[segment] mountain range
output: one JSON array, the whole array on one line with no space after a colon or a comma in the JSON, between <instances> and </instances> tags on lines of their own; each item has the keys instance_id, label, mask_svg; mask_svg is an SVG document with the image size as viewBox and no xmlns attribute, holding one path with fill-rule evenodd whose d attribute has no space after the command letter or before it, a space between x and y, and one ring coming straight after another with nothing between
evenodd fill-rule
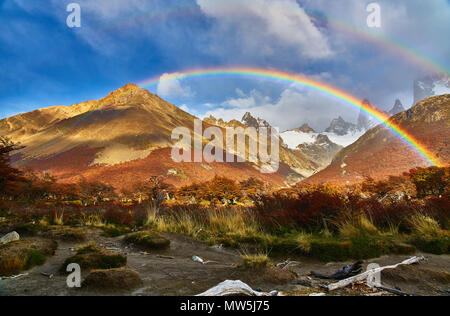
<instances>
[{"instance_id":1,"label":"mountain range","mask_svg":"<svg viewBox=\"0 0 450 316\"><path fill-rule=\"evenodd\" d=\"M144 89L140 88L133 84L129 84L111 93L104 98L68 106L57 106L46 108L0 120L0 134L9 138L24 147L13 154L12 160L15 166L52 174L63 182L74 182L84 178L88 180L100 180L119 188L130 187L136 182L144 180L153 175L162 175L166 177L166 181L177 186L209 180L215 176L232 176L237 180L244 180L253 176L277 186L286 185L286 181L298 181L312 175L319 167L300 152L282 148L280 152L280 168L276 174L261 174L259 164L245 163L175 163L171 157L171 149L174 143L171 138L172 131L177 127L187 127L193 134L195 117ZM206 119L203 128L211 126Z\"/></svg>"},{"instance_id":2,"label":"mountain range","mask_svg":"<svg viewBox=\"0 0 450 316\"><path fill-rule=\"evenodd\" d=\"M448 94L450 93L450 76L446 75L438 75L429 75L414 81L414 88L413 86L414 94L414 104L416 104L422 100L429 97L441 95Z\"/></svg>"},{"instance_id":3,"label":"mountain range","mask_svg":"<svg viewBox=\"0 0 450 316\"><path fill-rule=\"evenodd\" d=\"M170 136L175 127L187 127L193 134L195 117L156 95L133 84L128 84L103 98L69 106L54 106L0 120L0 134L21 145L12 157L13 164L18 167L52 174L62 182L76 182L83 178L89 181L99 180L119 188L127 188L154 175L164 176L167 182L177 186L209 180L217 175L231 177L239 182L254 176L274 186L285 186L304 180L310 183L320 183L329 182L342 184L359 182L367 176L379 178L400 173L414 167L428 165L418 155L384 127L367 118L361 113L356 123L347 122L341 117L333 120L324 132L317 132L306 123L298 128L281 133L282 143L280 147L280 168L275 174L262 174L260 163L175 163L171 157L171 149L174 143ZM445 162L449 162L450 108L450 94L426 99L405 112L400 100L396 101L390 112L392 119L406 129ZM230 127L270 127L269 122L246 113L241 121L233 120L228 122L211 116L203 120L203 128L217 126L223 129Z\"/></svg>"},{"instance_id":4,"label":"mountain range","mask_svg":"<svg viewBox=\"0 0 450 316\"><path fill-rule=\"evenodd\" d=\"M316 184L321 183L350 184L363 181L367 176L378 180L383 179L390 175L397 175L416 167L425 167L430 165L416 151L402 141L383 125L378 125L367 132L354 143L339 152L328 167L306 180L307 182ZM449 165L450 157L450 94L427 98L410 109L399 113L389 119L406 129L407 133L415 138L445 165Z\"/></svg>"},{"instance_id":5,"label":"mountain range","mask_svg":"<svg viewBox=\"0 0 450 316\"><path fill-rule=\"evenodd\" d=\"M306 155L310 159L319 165L319 171L329 165L337 153L342 149L354 143L369 130L379 124L378 122L366 115L361 111L358 117L356 124L344 120L341 116L332 120L329 127L322 132L317 132L306 123L299 128L286 131L280 134L282 138L289 148L300 151ZM385 114L393 115L401 112L405 110L400 100L397 99L391 110ZM373 107L367 99L363 101L366 107Z\"/></svg>"}]
</instances>

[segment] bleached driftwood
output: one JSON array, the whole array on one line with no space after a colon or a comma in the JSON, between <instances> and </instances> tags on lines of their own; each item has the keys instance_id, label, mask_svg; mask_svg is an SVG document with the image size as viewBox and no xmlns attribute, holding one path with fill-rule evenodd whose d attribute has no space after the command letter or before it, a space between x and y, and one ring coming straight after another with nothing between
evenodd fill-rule
<instances>
[{"instance_id":1,"label":"bleached driftwood","mask_svg":"<svg viewBox=\"0 0 450 316\"><path fill-rule=\"evenodd\" d=\"M25 273L23 274L15 275L8 277L0 277L0 280L12 279L16 279L30 275L28 274L30 273Z\"/></svg>"},{"instance_id":2,"label":"bleached driftwood","mask_svg":"<svg viewBox=\"0 0 450 316\"><path fill-rule=\"evenodd\" d=\"M368 277L378 273L380 273L384 270L391 269L395 269L402 265L409 265L417 263L426 259L423 257L413 257L406 260L396 265L387 266L369 270L361 274L340 281L329 285L325 287L330 291L345 287L353 283L360 282L366 280Z\"/></svg>"},{"instance_id":3,"label":"bleached driftwood","mask_svg":"<svg viewBox=\"0 0 450 316\"><path fill-rule=\"evenodd\" d=\"M254 290L248 285L239 280L235 281L227 280L212 288L196 296L235 296L239 295L248 296L277 296L278 292L275 291L270 293L259 292Z\"/></svg>"},{"instance_id":4,"label":"bleached driftwood","mask_svg":"<svg viewBox=\"0 0 450 316\"><path fill-rule=\"evenodd\" d=\"M323 297L327 295L324 293L312 293L308 296L313 297Z\"/></svg>"}]
</instances>

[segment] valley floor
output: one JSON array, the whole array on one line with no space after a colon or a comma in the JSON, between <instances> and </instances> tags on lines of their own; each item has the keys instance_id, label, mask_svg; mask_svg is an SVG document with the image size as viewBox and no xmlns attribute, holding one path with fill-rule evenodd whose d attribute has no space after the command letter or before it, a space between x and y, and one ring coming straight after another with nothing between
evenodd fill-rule
<instances>
[{"instance_id":1,"label":"valley floor","mask_svg":"<svg viewBox=\"0 0 450 316\"><path fill-rule=\"evenodd\" d=\"M198 294L226 280L241 280L257 290L266 291L278 290L287 295L308 295L312 293L325 292L318 285L330 282L311 278L309 275L312 270L325 274L332 274L343 266L352 262L330 263L326 264L307 258L289 258L299 263L289 268L293 273L273 267L260 271L246 269L238 266L242 262L241 254L237 251L209 245L185 236L170 234L163 235L172 242L169 250L146 253L128 246L122 241L123 237L111 238L103 237L100 230L91 229L89 239L98 245L114 252L119 252L127 256L129 268L137 272L143 280L143 285L134 290L110 292L97 290L91 291L84 289L69 289L66 284L66 276L58 273L66 258L73 256L79 243L59 242L59 246L54 256L47 258L46 264L33 268L18 278L0 280L0 295L13 296L33 295L40 296L79 296L92 295L96 296L111 295L144 296L188 296ZM383 285L419 295L449 295L450 283L450 255L437 256L425 254L427 261L417 265L396 269L382 275ZM326 295L361 295L374 294L369 289L362 285L352 287L332 292ZM377 263L382 266L399 263L410 256L391 255L364 262L364 269L368 263ZM197 256L211 263L202 264L192 260L192 256ZM280 257L274 260L275 264L289 259ZM49 278L41 273L54 276ZM82 278L86 278L86 274L82 272Z\"/></svg>"}]
</instances>

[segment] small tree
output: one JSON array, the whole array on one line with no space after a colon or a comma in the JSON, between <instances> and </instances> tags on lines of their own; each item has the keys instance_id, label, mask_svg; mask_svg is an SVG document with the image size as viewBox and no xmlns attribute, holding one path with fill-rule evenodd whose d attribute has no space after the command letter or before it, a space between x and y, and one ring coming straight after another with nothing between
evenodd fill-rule
<instances>
[{"instance_id":1,"label":"small tree","mask_svg":"<svg viewBox=\"0 0 450 316\"><path fill-rule=\"evenodd\" d=\"M55 191L56 181L54 177L47 173L39 174L29 170L23 174L27 181L22 185L22 195L27 201L31 201L35 202L37 201L55 199L56 195Z\"/></svg>"},{"instance_id":2,"label":"small tree","mask_svg":"<svg viewBox=\"0 0 450 316\"><path fill-rule=\"evenodd\" d=\"M116 198L115 191L113 187L103 183L99 182L88 182L86 179L82 178L78 185L79 187L79 194L82 201L84 205L87 205L90 200L95 204L98 202L102 202L106 200L112 200Z\"/></svg>"},{"instance_id":3,"label":"small tree","mask_svg":"<svg viewBox=\"0 0 450 316\"><path fill-rule=\"evenodd\" d=\"M443 168L435 167L430 167L428 168L418 168L410 170L409 175L412 181L416 187L418 197L434 196L438 196L443 194L449 185L450 179L450 167Z\"/></svg>"},{"instance_id":4,"label":"small tree","mask_svg":"<svg viewBox=\"0 0 450 316\"><path fill-rule=\"evenodd\" d=\"M144 182L138 183L134 186L135 194L138 198L140 204L145 200L150 200L154 205L156 209L156 215L159 215L160 208L162 203L169 197L174 194L175 189L170 185L164 182L164 177L160 176L151 176L148 180Z\"/></svg>"},{"instance_id":5,"label":"small tree","mask_svg":"<svg viewBox=\"0 0 450 316\"><path fill-rule=\"evenodd\" d=\"M195 202L199 201L204 198L205 193L206 189L204 185L197 183L193 183L193 184L179 188L176 193L177 198L186 200L187 199Z\"/></svg>"},{"instance_id":6,"label":"small tree","mask_svg":"<svg viewBox=\"0 0 450 316\"><path fill-rule=\"evenodd\" d=\"M205 195L206 199L212 202L218 201L224 204L234 204L242 198L242 193L238 184L233 180L223 177L216 176L215 178L206 184L206 189Z\"/></svg>"},{"instance_id":7,"label":"small tree","mask_svg":"<svg viewBox=\"0 0 450 316\"><path fill-rule=\"evenodd\" d=\"M10 153L20 148L8 139L4 137L0 137L0 192L3 198L10 198L16 196L21 193L21 188L26 180L22 175L22 173L18 169L11 167L10 162Z\"/></svg>"}]
</instances>

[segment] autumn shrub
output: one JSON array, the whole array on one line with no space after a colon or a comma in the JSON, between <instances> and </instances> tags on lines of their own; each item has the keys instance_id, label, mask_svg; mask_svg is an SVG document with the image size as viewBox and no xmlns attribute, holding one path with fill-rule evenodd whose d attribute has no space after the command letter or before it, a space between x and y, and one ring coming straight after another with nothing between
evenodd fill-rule
<instances>
[{"instance_id":1,"label":"autumn shrub","mask_svg":"<svg viewBox=\"0 0 450 316\"><path fill-rule=\"evenodd\" d=\"M422 212L423 211L423 207L422 203L416 201L403 199L391 201L382 201L373 197L358 200L353 207L354 209L359 210L360 213L371 219L374 224L381 229L389 229L396 226L401 232L408 232L409 226L407 221L410 217Z\"/></svg>"},{"instance_id":2,"label":"autumn shrub","mask_svg":"<svg viewBox=\"0 0 450 316\"><path fill-rule=\"evenodd\" d=\"M107 223L111 224L127 226L131 226L133 223L133 217L131 211L128 211L119 209L115 209L109 208L103 215L103 220Z\"/></svg>"},{"instance_id":3,"label":"autumn shrub","mask_svg":"<svg viewBox=\"0 0 450 316\"><path fill-rule=\"evenodd\" d=\"M424 213L436 219L443 228L449 230L450 228L450 194L446 194L439 197L431 197L425 200Z\"/></svg>"},{"instance_id":4,"label":"autumn shrub","mask_svg":"<svg viewBox=\"0 0 450 316\"><path fill-rule=\"evenodd\" d=\"M348 209L346 201L344 197L338 193L322 191L308 191L299 193L297 197L276 195L262 198L254 209L260 220L264 225L270 228L290 227L299 229L318 230L326 228L331 229L335 229L331 223L335 222Z\"/></svg>"},{"instance_id":5,"label":"autumn shrub","mask_svg":"<svg viewBox=\"0 0 450 316\"><path fill-rule=\"evenodd\" d=\"M410 178L416 187L418 197L421 198L429 196L438 196L442 195L447 191L450 184L450 167L442 168L433 166L428 168L416 168L409 171L411 172L404 174L410 177Z\"/></svg>"},{"instance_id":6,"label":"autumn shrub","mask_svg":"<svg viewBox=\"0 0 450 316\"><path fill-rule=\"evenodd\" d=\"M257 217L260 223L265 227L271 229L277 228L284 223L288 222L288 219L280 218L282 215L282 211L295 202L295 197L290 196L278 193L273 193L275 194L259 195L254 197L254 205L252 209L254 213Z\"/></svg>"},{"instance_id":7,"label":"autumn shrub","mask_svg":"<svg viewBox=\"0 0 450 316\"><path fill-rule=\"evenodd\" d=\"M242 194L240 186L234 180L223 177L216 176L214 179L205 184L205 190L203 193L203 199L213 202L220 202L227 205L230 204L234 204L242 198Z\"/></svg>"}]
</instances>

